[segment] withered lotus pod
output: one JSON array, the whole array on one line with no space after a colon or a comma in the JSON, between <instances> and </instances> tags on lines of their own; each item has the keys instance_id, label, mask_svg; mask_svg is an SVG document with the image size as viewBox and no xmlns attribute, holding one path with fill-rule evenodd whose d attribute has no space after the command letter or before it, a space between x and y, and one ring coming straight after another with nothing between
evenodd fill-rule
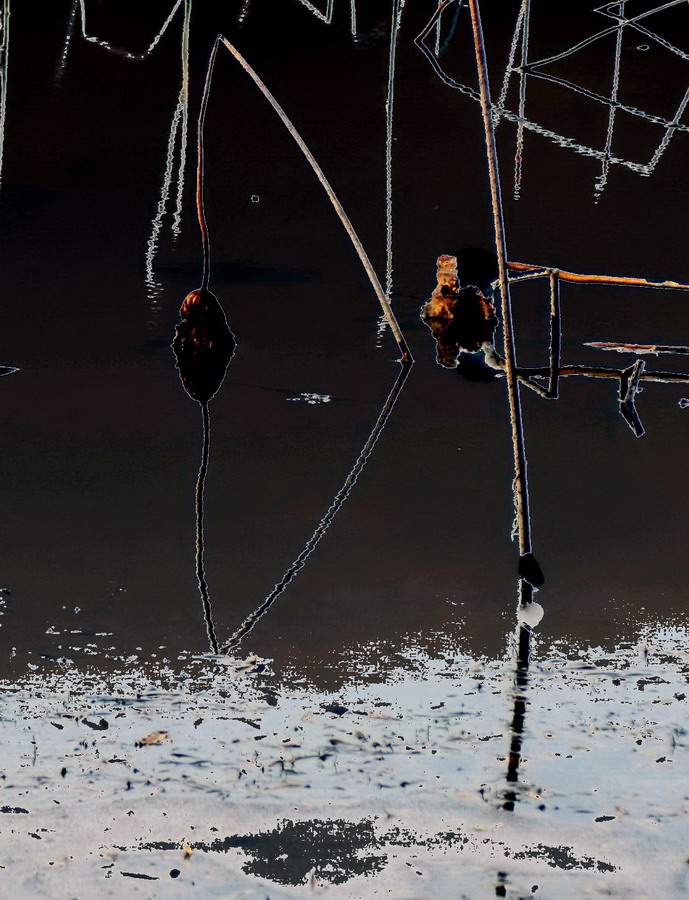
<instances>
[{"instance_id":1,"label":"withered lotus pod","mask_svg":"<svg viewBox=\"0 0 689 900\"><path fill-rule=\"evenodd\" d=\"M236 341L228 325L222 306L212 292L202 287L188 294L180 309L181 320L177 325L172 345L183 386L190 397L202 404L207 404L222 384L229 363L236 349Z\"/></svg>"},{"instance_id":2,"label":"withered lotus pod","mask_svg":"<svg viewBox=\"0 0 689 900\"><path fill-rule=\"evenodd\" d=\"M448 368L457 367L460 352L475 353L493 343L493 337L498 321L493 305L478 288L471 284L462 287L456 256L443 255L437 259L437 285L431 297L422 307L421 316L432 332L437 344L437 359L439 364Z\"/></svg>"}]
</instances>

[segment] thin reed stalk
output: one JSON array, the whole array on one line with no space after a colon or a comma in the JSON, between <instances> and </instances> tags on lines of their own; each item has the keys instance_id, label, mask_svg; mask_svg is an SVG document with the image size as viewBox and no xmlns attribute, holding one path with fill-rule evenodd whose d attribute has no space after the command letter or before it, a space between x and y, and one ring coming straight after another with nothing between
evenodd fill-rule
<instances>
[{"instance_id":1,"label":"thin reed stalk","mask_svg":"<svg viewBox=\"0 0 689 900\"><path fill-rule=\"evenodd\" d=\"M506 379L508 390L515 475L515 497L520 555L531 553L531 539L526 457L518 379L507 263L507 254L498 165L484 42L478 0L469 0L480 93L490 185L497 258L499 270Z\"/></svg>"}]
</instances>

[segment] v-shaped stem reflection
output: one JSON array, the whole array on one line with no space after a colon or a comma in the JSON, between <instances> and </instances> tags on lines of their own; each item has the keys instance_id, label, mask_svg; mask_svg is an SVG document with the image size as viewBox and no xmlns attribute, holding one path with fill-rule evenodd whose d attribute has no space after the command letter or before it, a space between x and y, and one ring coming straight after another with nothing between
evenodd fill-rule
<instances>
[{"instance_id":1,"label":"v-shaped stem reflection","mask_svg":"<svg viewBox=\"0 0 689 900\"><path fill-rule=\"evenodd\" d=\"M222 42L260 89L296 142L317 176L348 234L368 275L401 351L401 370L367 441L342 487L302 552L268 597L231 638L224 650L234 646L272 604L302 567L325 532L359 476L385 424L409 373L413 360L385 294L360 240L325 175L294 126L271 93L237 50L223 35L217 35L210 55L198 120L196 201L203 256L202 286L188 295L182 306L173 344L182 383L189 396L201 405L203 421L203 448L196 488L196 571L211 650L217 654L219 647L213 622L211 604L204 563L204 490L210 455L210 419L208 404L222 383L228 365L236 346L221 305L209 289L211 265L211 247L204 205L204 126L218 48Z\"/></svg>"},{"instance_id":2,"label":"v-shaped stem reflection","mask_svg":"<svg viewBox=\"0 0 689 900\"><path fill-rule=\"evenodd\" d=\"M368 275L401 351L401 368L395 383L365 444L346 480L303 550L267 598L231 637L224 650L234 647L284 590L308 559L356 482L381 433L408 376L413 360L381 286L360 240L325 175L294 126L271 93L237 50L223 35L218 35L211 51L198 120L197 207L203 254L203 275L201 288L193 292L185 299L173 344L183 384L188 394L202 405L204 432L203 449L196 490L197 536L196 570L209 639L213 652L219 652L213 623L211 605L204 564L204 488L210 449L210 421L208 402L219 388L235 346L233 337L227 325L222 308L209 289L211 250L204 206L204 126L218 47L222 42L248 74L267 99L300 148L320 181L351 240Z\"/></svg>"},{"instance_id":3,"label":"v-shaped stem reflection","mask_svg":"<svg viewBox=\"0 0 689 900\"><path fill-rule=\"evenodd\" d=\"M223 649L224 653L236 647L266 613L303 567L330 526L335 516L351 492L366 464L386 424L411 370L407 365L400 369L394 384L366 441L353 466L325 514L302 550L262 603L251 613L231 636Z\"/></svg>"}]
</instances>

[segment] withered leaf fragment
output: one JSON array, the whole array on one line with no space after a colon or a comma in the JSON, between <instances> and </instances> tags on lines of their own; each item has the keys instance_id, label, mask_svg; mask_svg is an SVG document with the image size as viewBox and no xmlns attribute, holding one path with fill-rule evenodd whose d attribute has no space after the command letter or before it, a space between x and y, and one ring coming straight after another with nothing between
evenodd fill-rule
<instances>
[{"instance_id":1,"label":"withered leaf fragment","mask_svg":"<svg viewBox=\"0 0 689 900\"><path fill-rule=\"evenodd\" d=\"M185 299L180 310L181 321L177 325L172 345L183 386L191 398L202 404L207 404L222 384L229 363L236 349L236 341L228 325L222 306L211 291L203 287L189 293Z\"/></svg>"},{"instance_id":2,"label":"withered leaf fragment","mask_svg":"<svg viewBox=\"0 0 689 900\"><path fill-rule=\"evenodd\" d=\"M168 735L168 731L157 731L149 734L142 738L140 741L136 742L137 747L160 744L166 741Z\"/></svg>"}]
</instances>

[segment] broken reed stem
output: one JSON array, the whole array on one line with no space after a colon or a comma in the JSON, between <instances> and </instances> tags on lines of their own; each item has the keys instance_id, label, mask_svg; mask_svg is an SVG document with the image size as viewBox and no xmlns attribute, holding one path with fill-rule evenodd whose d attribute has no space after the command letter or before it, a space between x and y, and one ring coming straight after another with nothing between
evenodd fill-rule
<instances>
[{"instance_id":1,"label":"broken reed stem","mask_svg":"<svg viewBox=\"0 0 689 900\"><path fill-rule=\"evenodd\" d=\"M207 402L201 402L203 427L203 441L201 461L196 486L196 573L204 611L204 617L209 640L212 650L216 655L219 651L219 647L212 618L212 611L207 582L205 577L204 560L204 488L208 467L210 443L210 418Z\"/></svg>"},{"instance_id":2,"label":"broken reed stem","mask_svg":"<svg viewBox=\"0 0 689 900\"><path fill-rule=\"evenodd\" d=\"M334 191L321 168L301 137L293 124L268 88L237 49L222 35L218 35L215 46L221 41L224 45L249 76L271 105L308 161L324 189L351 240L365 270L402 354L400 361L403 365L412 365L413 359L384 291L362 244L357 234Z\"/></svg>"},{"instance_id":3,"label":"broken reed stem","mask_svg":"<svg viewBox=\"0 0 689 900\"><path fill-rule=\"evenodd\" d=\"M523 276L519 276L513 280L520 281L528 277L534 278L547 277L554 271L557 275L558 279L570 282L591 284L595 283L628 286L643 287L655 289L666 289L689 290L689 284L670 281L657 282L635 277L579 274L560 269L556 269L529 264L513 262L507 262L508 270L529 273Z\"/></svg>"},{"instance_id":4,"label":"broken reed stem","mask_svg":"<svg viewBox=\"0 0 689 900\"><path fill-rule=\"evenodd\" d=\"M641 344L618 342L587 342L583 345L601 350L608 351L656 355L660 354L685 355L689 354L689 347L685 346L654 344Z\"/></svg>"},{"instance_id":5,"label":"broken reed stem","mask_svg":"<svg viewBox=\"0 0 689 900\"><path fill-rule=\"evenodd\" d=\"M515 348L507 267L506 242L500 188L498 165L485 51L478 0L469 0L480 91L480 98L484 127L487 160L488 164L501 296L505 365L511 424L515 474L515 492L520 554L531 552L531 543L526 454L524 440Z\"/></svg>"},{"instance_id":6,"label":"broken reed stem","mask_svg":"<svg viewBox=\"0 0 689 900\"><path fill-rule=\"evenodd\" d=\"M204 135L205 121L210 91L212 76L220 38L218 37L215 41L210 55L199 114L197 129L197 177L196 194L197 212L202 241L203 257L203 270L202 289L207 290L209 285L210 273L210 243L208 229L205 215L203 189L204 183Z\"/></svg>"}]
</instances>

